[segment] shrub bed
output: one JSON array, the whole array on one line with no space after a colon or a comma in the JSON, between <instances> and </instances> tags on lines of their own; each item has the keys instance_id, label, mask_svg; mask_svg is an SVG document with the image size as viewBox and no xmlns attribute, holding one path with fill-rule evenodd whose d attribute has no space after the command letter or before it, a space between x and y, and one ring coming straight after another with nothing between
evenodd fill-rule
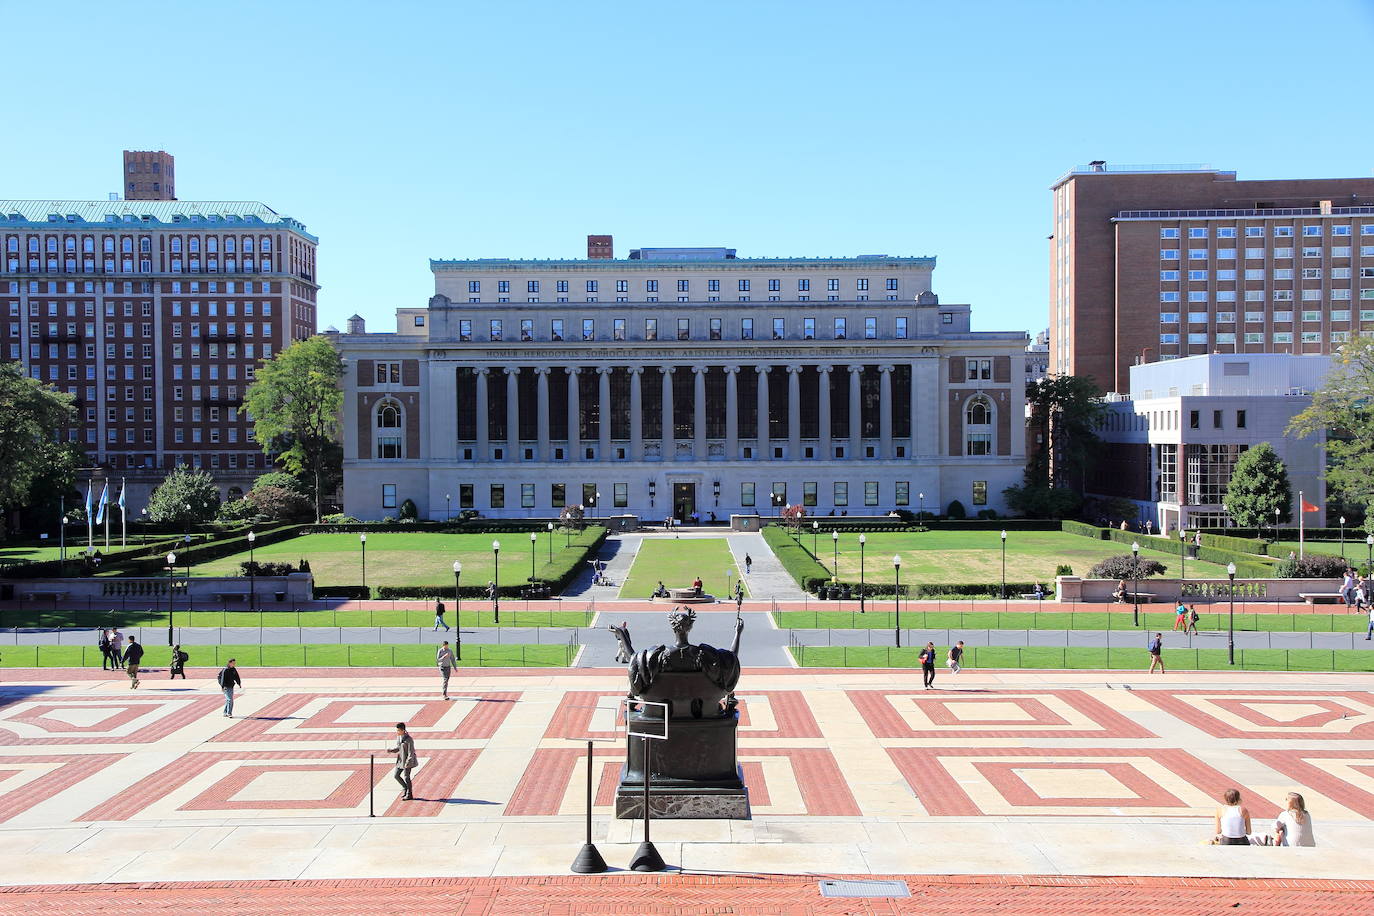
<instances>
[{"instance_id":1,"label":"shrub bed","mask_svg":"<svg viewBox=\"0 0 1374 916\"><path fill-rule=\"evenodd\" d=\"M1060 523L1060 531L1087 537L1098 540L1106 539L1106 529L1081 522L1069 520L1065 520Z\"/></svg>"},{"instance_id":2,"label":"shrub bed","mask_svg":"<svg viewBox=\"0 0 1374 916\"><path fill-rule=\"evenodd\" d=\"M828 583L830 576L829 571L782 529L774 526L767 526L762 529L762 535L784 568L804 590L813 591L824 583Z\"/></svg>"}]
</instances>

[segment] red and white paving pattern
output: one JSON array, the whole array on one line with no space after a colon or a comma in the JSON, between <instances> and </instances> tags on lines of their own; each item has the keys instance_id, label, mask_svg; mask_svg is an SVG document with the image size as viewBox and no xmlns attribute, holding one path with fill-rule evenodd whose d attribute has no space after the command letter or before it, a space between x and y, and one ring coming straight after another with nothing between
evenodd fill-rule
<instances>
[{"instance_id":1,"label":"red and white paving pattern","mask_svg":"<svg viewBox=\"0 0 1374 916\"><path fill-rule=\"evenodd\" d=\"M747 670L742 682L739 757L751 795L751 821L657 821L653 838L670 864L686 870L843 874L986 874L1147 875L1357 879L1369 875L1366 853L1374 834L1374 677L1303 675L1145 677L1129 673L965 672L930 691L921 689L917 672ZM563 874L581 842L586 782L586 739L595 739L593 835L610 863L623 866L640 837L638 824L609 817L625 747L615 719L625 680L617 671L497 671L453 679L450 702L437 698L437 678L338 672L249 671L232 721L219 715L222 697L208 678L168 684L149 677L135 696L116 675L102 681L8 672L0 691L0 884L341 879ZM1287 790L1303 791L1315 819L1316 849L1238 849L1203 845L1220 792L1240 787L1260 832L1268 829ZM412 802L401 802L386 753L397 721L408 722L420 755Z\"/></svg>"}]
</instances>

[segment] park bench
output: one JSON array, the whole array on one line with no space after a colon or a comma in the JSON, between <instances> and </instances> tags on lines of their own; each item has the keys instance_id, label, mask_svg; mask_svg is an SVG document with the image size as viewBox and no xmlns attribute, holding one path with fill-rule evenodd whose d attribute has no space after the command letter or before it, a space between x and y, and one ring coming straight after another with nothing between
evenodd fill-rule
<instances>
[{"instance_id":1,"label":"park bench","mask_svg":"<svg viewBox=\"0 0 1374 916\"><path fill-rule=\"evenodd\" d=\"M250 593L246 591L231 591L226 590L222 591L216 591L212 593L213 597L218 600L224 601L231 600L245 600L249 598Z\"/></svg>"},{"instance_id":2,"label":"park bench","mask_svg":"<svg viewBox=\"0 0 1374 916\"><path fill-rule=\"evenodd\" d=\"M35 590L27 593L28 597L35 599L52 600L56 601L65 598L69 592L60 590Z\"/></svg>"},{"instance_id":3,"label":"park bench","mask_svg":"<svg viewBox=\"0 0 1374 916\"><path fill-rule=\"evenodd\" d=\"M1157 596L1153 593L1141 592L1127 592L1122 603L1131 603L1134 601L1141 603L1152 603Z\"/></svg>"},{"instance_id":4,"label":"park bench","mask_svg":"<svg viewBox=\"0 0 1374 916\"><path fill-rule=\"evenodd\" d=\"M1019 598L1023 600L1053 600L1053 594L1049 592L1038 595L1032 592L1033 593L1020 593Z\"/></svg>"},{"instance_id":5,"label":"park bench","mask_svg":"<svg viewBox=\"0 0 1374 916\"><path fill-rule=\"evenodd\" d=\"M1299 597L1309 604L1315 604L1324 602L1337 603L1344 603L1344 596L1340 593L1322 593L1314 592L1312 593L1299 593Z\"/></svg>"}]
</instances>

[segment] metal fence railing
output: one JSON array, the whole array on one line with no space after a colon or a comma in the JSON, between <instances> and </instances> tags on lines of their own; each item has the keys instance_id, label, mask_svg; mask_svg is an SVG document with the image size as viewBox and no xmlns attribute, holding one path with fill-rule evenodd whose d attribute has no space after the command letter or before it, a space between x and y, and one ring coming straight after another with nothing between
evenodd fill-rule
<instances>
[{"instance_id":1,"label":"metal fence railing","mask_svg":"<svg viewBox=\"0 0 1374 916\"><path fill-rule=\"evenodd\" d=\"M901 634L903 647L915 641L922 645L929 639L945 647L959 640L992 648L1053 648L1084 649L1099 648L1090 643L1101 635L1106 636L1104 648L1116 650L1146 645L1156 632L1163 632L1165 651L1216 648L1218 641L1227 639L1228 630L1201 630L1195 634L1152 629L1100 631L929 628L906 627L904 619ZM1374 649L1359 646L1365 639L1363 632L1297 632L1237 631L1235 635L1245 649L1301 650L1305 649L1326 650L1340 649L1370 653L1374 659ZM789 630L789 645L816 647L884 647L894 644L895 629L844 628L816 629Z\"/></svg>"},{"instance_id":2,"label":"metal fence railing","mask_svg":"<svg viewBox=\"0 0 1374 916\"><path fill-rule=\"evenodd\" d=\"M435 631L431 628L345 627L197 627L192 635L183 626L173 628L173 641L209 645L297 645L434 645L438 639L456 640L455 630ZM504 627L474 628L465 625L462 632L478 637L471 644L520 645L548 645L581 644L582 627ZM101 628L75 627L55 627L40 629L0 629L0 647L50 645L67 648L95 647ZM120 627L125 636L134 635L142 642L152 646L165 642L166 625L164 621L142 626Z\"/></svg>"},{"instance_id":3,"label":"metal fence railing","mask_svg":"<svg viewBox=\"0 0 1374 916\"><path fill-rule=\"evenodd\" d=\"M221 667L232 657L240 667L400 667L433 668L435 663L434 645L394 645L308 644L304 645L184 645L182 649L190 655L187 667ZM567 667L575 660L579 647L576 643L544 644L479 645L464 643L459 667ZM27 645L4 647L0 652L0 665L7 668L60 667L102 667L103 655L96 646ZM143 670L166 669L165 647L148 645Z\"/></svg>"}]
</instances>

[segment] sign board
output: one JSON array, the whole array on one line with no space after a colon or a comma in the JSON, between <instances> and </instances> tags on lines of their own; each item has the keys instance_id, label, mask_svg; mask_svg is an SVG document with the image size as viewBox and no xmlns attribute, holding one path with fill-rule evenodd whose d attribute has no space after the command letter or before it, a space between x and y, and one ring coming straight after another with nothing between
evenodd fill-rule
<instances>
[{"instance_id":1,"label":"sign board","mask_svg":"<svg viewBox=\"0 0 1374 916\"><path fill-rule=\"evenodd\" d=\"M629 698L621 698L617 716L617 727L623 722L628 736L660 740L667 740L668 704L664 702L637 700ZM628 707L631 703L639 707L657 706L663 709L663 718L650 720L639 719L634 725L641 731L631 730Z\"/></svg>"}]
</instances>

